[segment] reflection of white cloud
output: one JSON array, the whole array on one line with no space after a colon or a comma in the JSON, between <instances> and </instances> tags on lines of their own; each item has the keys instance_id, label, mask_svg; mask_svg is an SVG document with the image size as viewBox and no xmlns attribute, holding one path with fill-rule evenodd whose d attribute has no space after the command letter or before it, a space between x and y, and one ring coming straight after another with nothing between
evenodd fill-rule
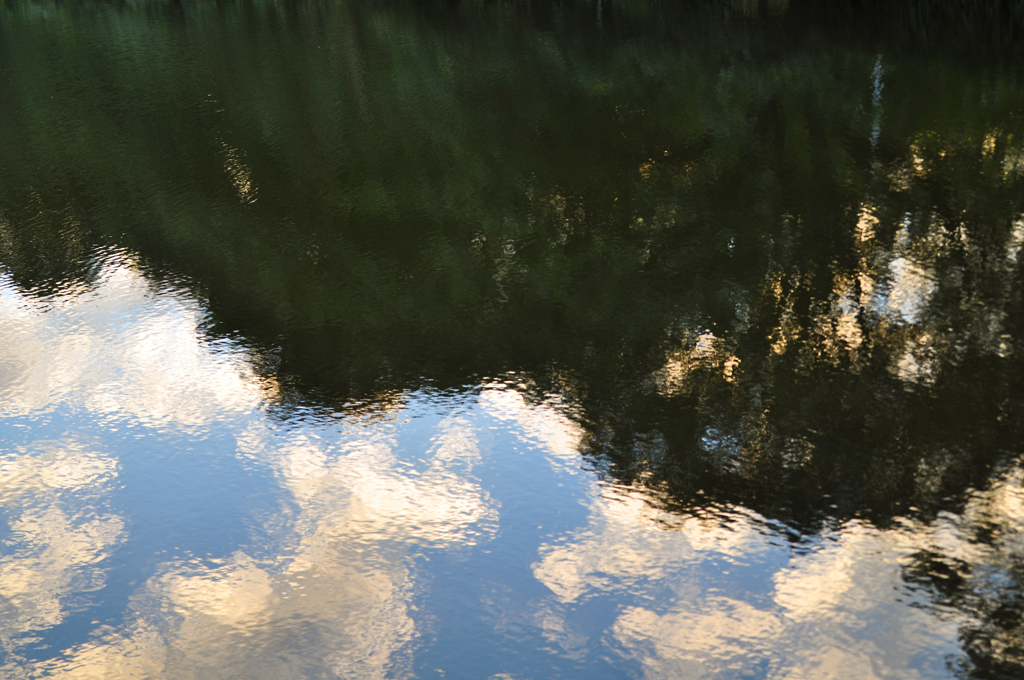
<instances>
[{"instance_id":1,"label":"reflection of white cloud","mask_svg":"<svg viewBox=\"0 0 1024 680\"><path fill-rule=\"evenodd\" d=\"M639 607L627 607L616 621L612 629L613 638L623 647L626 656L640 662L646 678L666 678L680 679L714 677L724 671L749 670L763 660L750 653L762 640L776 638L782 626L775 614L755 608L747 603L726 598L713 598L704 603L705 611L679 610L661 614Z\"/></svg>"},{"instance_id":2,"label":"reflection of white cloud","mask_svg":"<svg viewBox=\"0 0 1024 680\"><path fill-rule=\"evenodd\" d=\"M347 534L351 540L383 540L441 545L474 542L478 536L493 533L499 513L489 495L469 475L480 456L477 440L468 422L449 417L441 425L439 434L418 467L403 463L393 454L394 439L385 427L363 430L330 446L303 433L281 438L257 425L239 439L239 452L246 457L271 461L285 486L304 510L302 521L335 535Z\"/></svg>"},{"instance_id":3,"label":"reflection of white cloud","mask_svg":"<svg viewBox=\"0 0 1024 680\"><path fill-rule=\"evenodd\" d=\"M58 440L36 443L32 450L0 455L0 502L7 506L26 494L32 494L32 504L36 504L40 493L59 494L63 492L103 486L109 483L116 474L116 463L109 458L93 452L71 441Z\"/></svg>"},{"instance_id":4,"label":"reflection of white cloud","mask_svg":"<svg viewBox=\"0 0 1024 680\"><path fill-rule=\"evenodd\" d=\"M502 421L515 423L527 439L539 443L552 457L552 463L565 470L575 470L579 464L579 445L583 435L582 427L563 413L545 404L529 404L520 392L495 385L483 390L480 395L480 405L487 414Z\"/></svg>"},{"instance_id":5,"label":"reflection of white cloud","mask_svg":"<svg viewBox=\"0 0 1024 680\"><path fill-rule=\"evenodd\" d=\"M107 515L84 520L54 508L27 511L10 524L16 553L0 558L0 633L0 640L53 626L61 622L66 614L65 600L73 595L101 588L103 575L97 564L105 558L122 533L123 523L118 517Z\"/></svg>"},{"instance_id":6,"label":"reflection of white cloud","mask_svg":"<svg viewBox=\"0 0 1024 680\"><path fill-rule=\"evenodd\" d=\"M448 418L443 424L424 470L411 474L400 471L394 459L380 449L365 449L339 459L332 467L332 473L342 480L347 480L353 498L353 522L364 536L374 535L394 540L425 540L437 544L455 541L472 542L473 528L494 531L498 514L488 494L475 482L463 476L480 457L477 441L468 423L458 419Z\"/></svg>"},{"instance_id":7,"label":"reflection of white cloud","mask_svg":"<svg viewBox=\"0 0 1024 680\"><path fill-rule=\"evenodd\" d=\"M110 258L93 290L41 300L22 296L0 277L0 344L5 350L0 373L0 415L26 414L50 409L62 401L86 408L98 415L129 416L151 426L199 427L227 414L244 412L259 405L260 396L250 369L246 368L241 356L214 352L200 339L201 308L191 300L170 295L155 295L147 281L135 272L126 258Z\"/></svg>"},{"instance_id":8,"label":"reflection of white cloud","mask_svg":"<svg viewBox=\"0 0 1024 680\"><path fill-rule=\"evenodd\" d=\"M901 585L899 562L908 552L890 544L885 532L860 532L855 529L822 551L794 558L788 567L775 573L775 594L770 600L733 586L729 591L738 597L683 597L664 611L639 607L629 608L613 625L613 635L644 668L646 678L716 677L726 671L764 669L768 678L916 678L931 675L926 664L956 651L956 623L937 619L927 612L899 599L908 595Z\"/></svg>"},{"instance_id":9,"label":"reflection of white cloud","mask_svg":"<svg viewBox=\"0 0 1024 680\"><path fill-rule=\"evenodd\" d=\"M750 523L689 518L681 520L653 509L642 495L622 494L610 497L598 496L593 502L590 526L569 541L540 547L540 561L533 565L534 576L552 590L561 601L570 602L587 595L600 595L629 583L658 580L669 570L700 559L699 553L713 553L729 558L748 556L764 548L756 528ZM657 521L670 521L673 531L667 531L654 528Z\"/></svg>"},{"instance_id":10,"label":"reflection of white cloud","mask_svg":"<svg viewBox=\"0 0 1024 680\"><path fill-rule=\"evenodd\" d=\"M409 676L393 652L413 638L414 627L406 611L404 583L400 573L368 561L357 552L340 546L303 568L273 571L240 552L218 565L172 564L163 574L150 580L132 599L131 624L66 652L66 657L41 664L38 669L51 677L72 680L131 677L198 679L268 679L305 677L312 666L335 677L378 679Z\"/></svg>"},{"instance_id":11,"label":"reflection of white cloud","mask_svg":"<svg viewBox=\"0 0 1024 680\"><path fill-rule=\"evenodd\" d=\"M124 524L121 518L103 511L94 505L107 491L116 473L114 462L73 442L59 440L37 443L32 449L0 455L0 510L7 514L10 536L4 543L4 555L0 557L0 649L10 646L12 639L59 624L67 616L68 600L83 593L99 589L103 584L102 562L123 535Z\"/></svg>"},{"instance_id":12,"label":"reflection of white cloud","mask_svg":"<svg viewBox=\"0 0 1024 680\"><path fill-rule=\"evenodd\" d=\"M851 522L837 535L823 545L821 549L802 555L787 568L775 573L775 603L780 606L788 618L799 620L811 619L825 612L868 612L888 598L888 594L900 584L899 561L914 548L907 540L909 536L899 531L882 532L857 522Z\"/></svg>"},{"instance_id":13,"label":"reflection of white cloud","mask_svg":"<svg viewBox=\"0 0 1024 680\"><path fill-rule=\"evenodd\" d=\"M793 552L787 541L772 536L763 517L740 508L721 508L719 517L678 519L650 508L641 497L595 497L589 526L565 539L543 546L533 574L564 603L587 598L630 598L633 602L618 612L607 639L622 656L641 664L645 678L702 678L750 672L770 678L918 678L943 669L943 655L957 652L957 622L939 619L915 604L902 582L902 565L924 544L945 540L940 522L933 531L918 527L884 531L853 521L804 552ZM754 562L753 585L744 585L743 570ZM769 585L758 585L768 568Z\"/></svg>"},{"instance_id":14,"label":"reflection of white cloud","mask_svg":"<svg viewBox=\"0 0 1024 680\"><path fill-rule=\"evenodd\" d=\"M129 634L109 632L76 649L70 659L42 663L35 666L4 666L0 668L10 680L27 680L31 678L45 677L60 680L120 680L124 678L160 678L168 651L159 632L155 628L136 623Z\"/></svg>"},{"instance_id":15,"label":"reflection of white cloud","mask_svg":"<svg viewBox=\"0 0 1024 680\"><path fill-rule=\"evenodd\" d=\"M237 436L239 454L249 460L271 465L296 507L289 533L272 558L258 562L242 550L220 563L170 563L133 596L129 626L68 652L68 658L45 667L58 678L110 678L129 669L156 677L193 678L274 678L303 676L313 658L314 664L338 677L380 678L409 676L408 660L400 653L417 637L408 602L412 581L400 546L421 543L437 546L470 544L493 531L498 516L493 501L468 475L481 456L470 422L452 416L441 423L432 446L414 466L399 460L394 452L394 422L375 422L373 427L351 427L340 439L330 440L328 430L279 431L264 421L253 421ZM122 657L133 654L130 666Z\"/></svg>"},{"instance_id":16,"label":"reflection of white cloud","mask_svg":"<svg viewBox=\"0 0 1024 680\"><path fill-rule=\"evenodd\" d=\"M170 564L133 597L132 624L123 631L71 651L70 660L50 666L55 677L109 677L124 668L122 654L131 649L138 668L148 668L157 677L194 678L273 678L302 676L311 659L338 677L380 678L410 675L400 650L415 640L416 632L409 610L410 574L400 555L390 553L403 543L427 543L435 546L470 543L492 530L498 513L482 488L465 478L481 455L468 421L451 417L442 422L438 436L416 469L405 469L393 453L393 434L386 423L330 445L313 432L283 433L256 422L238 437L240 453L248 459L270 462L298 508L291 531L275 557L260 563L241 551L219 564ZM393 546L391 552L380 549L380 542Z\"/></svg>"},{"instance_id":17,"label":"reflection of white cloud","mask_svg":"<svg viewBox=\"0 0 1024 680\"><path fill-rule=\"evenodd\" d=\"M264 625L274 604L273 589L270 576L243 553L236 553L228 563L220 567L196 570L192 573L179 571L169 573L150 586L161 593L174 609L183 616L184 624L193 628L195 634L203 635L206 627L257 628Z\"/></svg>"}]
</instances>

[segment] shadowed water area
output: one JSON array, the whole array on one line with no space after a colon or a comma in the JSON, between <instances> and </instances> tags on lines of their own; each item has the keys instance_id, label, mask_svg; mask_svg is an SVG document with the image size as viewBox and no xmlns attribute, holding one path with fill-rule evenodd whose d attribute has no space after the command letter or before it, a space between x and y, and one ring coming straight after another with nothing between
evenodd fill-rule
<instances>
[{"instance_id":1,"label":"shadowed water area","mask_svg":"<svg viewBox=\"0 0 1024 680\"><path fill-rule=\"evenodd\" d=\"M615 2L8 2L0 2L0 677L16 679L545 678L969 678L1024 678L1024 11L1016 3Z\"/></svg>"}]
</instances>

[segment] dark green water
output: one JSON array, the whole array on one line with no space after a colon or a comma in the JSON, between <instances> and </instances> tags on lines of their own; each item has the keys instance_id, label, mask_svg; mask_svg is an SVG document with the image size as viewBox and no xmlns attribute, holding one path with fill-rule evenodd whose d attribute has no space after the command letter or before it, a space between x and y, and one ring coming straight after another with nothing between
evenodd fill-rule
<instances>
[{"instance_id":1,"label":"dark green water","mask_svg":"<svg viewBox=\"0 0 1024 680\"><path fill-rule=\"evenodd\" d=\"M7 2L0 4L0 675L6 678L493 678L1022 678L1024 663L1024 14L972 5L781 2L121 3Z\"/></svg>"}]
</instances>

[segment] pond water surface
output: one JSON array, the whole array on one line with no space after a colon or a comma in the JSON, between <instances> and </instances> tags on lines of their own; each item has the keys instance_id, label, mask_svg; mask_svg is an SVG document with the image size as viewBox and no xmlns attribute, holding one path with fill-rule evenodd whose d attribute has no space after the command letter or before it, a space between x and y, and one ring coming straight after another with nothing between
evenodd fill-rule
<instances>
[{"instance_id":1,"label":"pond water surface","mask_svg":"<svg viewBox=\"0 0 1024 680\"><path fill-rule=\"evenodd\" d=\"M916 21L914 13L830 15L801 2L664 4L608 1L552 3L3 3L0 13L0 674L6 678L494 678L1018 678L1024 676L1024 96L1021 18Z\"/></svg>"}]
</instances>

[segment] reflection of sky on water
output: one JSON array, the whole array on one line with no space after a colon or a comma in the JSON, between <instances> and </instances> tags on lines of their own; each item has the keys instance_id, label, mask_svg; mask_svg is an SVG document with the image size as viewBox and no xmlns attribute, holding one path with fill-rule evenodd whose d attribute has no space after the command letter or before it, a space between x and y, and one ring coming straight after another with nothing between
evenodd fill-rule
<instances>
[{"instance_id":1,"label":"reflection of sky on water","mask_svg":"<svg viewBox=\"0 0 1024 680\"><path fill-rule=\"evenodd\" d=\"M970 523L1019 526L1024 515L1019 475L975 496L965 517L879 529L856 520L808 538L741 507L708 507L687 517L655 510L649 496L600 483L582 470L578 447L583 432L556 401L528 402L511 379L448 395L426 391L396 395L385 403L340 415L295 408L282 419L274 385L251 370L241 347L202 336L203 308L182 291L148 283L125 256L113 254L92 289L42 300L23 295L7 279L0 282L0 343L3 347L0 500L5 527L0 558L0 636L7 677L107 678L456 677L638 677L895 678L944 677L946 656L957 654L957 615L939 615L902 577L904 566L922 549L980 564L1019 549L1020 535L1010 532L986 549L965 540ZM681 390L689 364L681 360L657 376L664 390ZM702 361L717 340L709 333L697 347L687 362ZM896 271L892 296L906 286Z\"/></svg>"},{"instance_id":2,"label":"reflection of sky on water","mask_svg":"<svg viewBox=\"0 0 1024 680\"><path fill-rule=\"evenodd\" d=\"M649 678L717 677L747 673L760 677L943 677L945 655L956 653L956 622L939 620L921 606L924 600L907 592L901 581L901 565L926 537L914 531L880 531L855 521L823 536L791 544L769 521L740 507L709 509L704 517L680 519L653 511L644 499L626 492L609 498L595 497L590 525L564 541L542 547L534 572L564 602L610 597L630 601L620 608L605 640L627 658L638 660Z\"/></svg>"}]
</instances>

